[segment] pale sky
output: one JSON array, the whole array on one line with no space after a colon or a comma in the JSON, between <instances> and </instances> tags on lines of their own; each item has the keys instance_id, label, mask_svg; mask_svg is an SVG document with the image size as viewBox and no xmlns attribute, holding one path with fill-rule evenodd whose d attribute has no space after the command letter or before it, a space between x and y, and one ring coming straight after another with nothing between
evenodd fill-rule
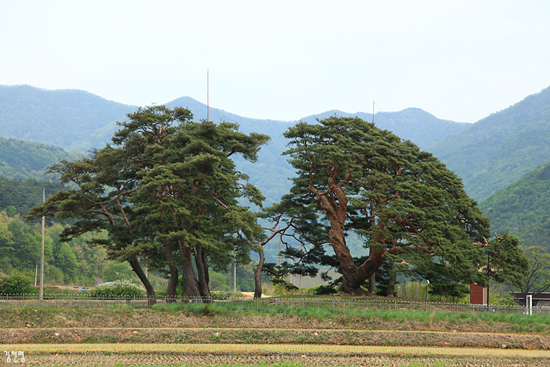
<instances>
[{"instance_id":1,"label":"pale sky","mask_svg":"<svg viewBox=\"0 0 550 367\"><path fill-rule=\"evenodd\" d=\"M206 104L206 72L210 72L210 105L242 116L265 119L292 120L333 109L370 112L375 98L377 111L397 111L410 107L422 108L440 118L463 122L473 122L505 108L550 85L550 0L481 0L311 1L287 0L217 1L51 1L0 0L0 85L26 84L47 89L81 89L114 101L136 105L162 104L186 95Z\"/></svg>"}]
</instances>

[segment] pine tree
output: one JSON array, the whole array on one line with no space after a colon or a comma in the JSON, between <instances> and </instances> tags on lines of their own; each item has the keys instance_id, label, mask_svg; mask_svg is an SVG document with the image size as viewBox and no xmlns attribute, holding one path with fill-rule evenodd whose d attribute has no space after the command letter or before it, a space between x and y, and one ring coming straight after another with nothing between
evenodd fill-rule
<instances>
[{"instance_id":1,"label":"pine tree","mask_svg":"<svg viewBox=\"0 0 550 367\"><path fill-rule=\"evenodd\" d=\"M421 151L413 144L358 118L342 118L334 116L313 125L301 122L284 133L289 140L290 149L285 151L297 173L289 200L297 206L308 206L313 202L328 228L326 239L332 245L342 276L342 291L352 294L362 294L361 284L380 268L385 259L389 257L395 262L407 262L411 269L426 267L427 263L437 263L440 270L445 272L447 281L472 282L478 280L482 251L472 243L488 236L489 222L464 191L460 179L429 153ZM346 234L352 231L361 235L370 250L370 256L360 264L356 264L346 244Z\"/></svg>"}]
</instances>

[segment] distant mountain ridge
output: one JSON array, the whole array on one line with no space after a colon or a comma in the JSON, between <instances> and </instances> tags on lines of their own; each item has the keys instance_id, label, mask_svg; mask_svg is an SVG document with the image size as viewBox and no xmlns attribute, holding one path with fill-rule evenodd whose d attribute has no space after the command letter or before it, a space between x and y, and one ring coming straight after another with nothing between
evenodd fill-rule
<instances>
[{"instance_id":1,"label":"distant mountain ridge","mask_svg":"<svg viewBox=\"0 0 550 367\"><path fill-rule=\"evenodd\" d=\"M131 106L107 100L87 92L79 90L45 90L25 85L20 86L0 86L0 136L37 142L57 146L69 150L75 150L75 145L95 134L107 124L118 119L124 119L126 113L136 110L137 106ZM92 146L88 146L80 150L84 151Z\"/></svg>"},{"instance_id":2,"label":"distant mountain ridge","mask_svg":"<svg viewBox=\"0 0 550 367\"><path fill-rule=\"evenodd\" d=\"M62 159L70 161L78 159L84 155L78 152L67 152L58 147L34 142L15 139L6 139L0 136L0 176L9 178L24 179L30 178L45 179L46 167L57 162Z\"/></svg>"},{"instance_id":3,"label":"distant mountain ridge","mask_svg":"<svg viewBox=\"0 0 550 367\"><path fill-rule=\"evenodd\" d=\"M537 245L545 247L550 252L550 244L547 240L550 236L550 161L533 169L533 170L508 186L498 191L486 199L480 204L480 208L487 217L491 219L492 229L498 233L506 231L518 237L524 246L532 246Z\"/></svg>"},{"instance_id":4,"label":"distant mountain ridge","mask_svg":"<svg viewBox=\"0 0 550 367\"><path fill-rule=\"evenodd\" d=\"M116 121L125 121L127 113L136 111L139 107L117 103L83 91L73 90L50 91L28 86L0 86L0 136L11 138L28 140L58 146L64 149L85 152L92 148L100 148L109 142L117 128ZM268 199L268 203L274 202L290 188L289 177L293 176L293 170L281 154L287 145L282 133L298 121L262 120L239 116L210 106L210 120L215 122L226 121L240 124L240 130L246 133L259 132L271 136L272 141L261 149L257 165L237 159L238 168L250 176L250 181L260 189ZM425 148L435 140L456 132L467 127L467 124L440 120L428 113L419 109L408 109L398 112L380 112L375 115L375 122L379 127L393 131L404 139L408 139ZM189 108L194 115L195 120L206 119L207 109L205 105L189 97L182 97L165 104L171 108L178 106ZM359 116L370 122L373 114L361 113L352 114L333 110L313 116L304 117L303 121L314 122L316 117L322 118L336 113L345 116Z\"/></svg>"},{"instance_id":5,"label":"distant mountain ridge","mask_svg":"<svg viewBox=\"0 0 550 367\"><path fill-rule=\"evenodd\" d=\"M455 135L448 136L427 149L441 160L462 179L467 192L476 200L482 200L513 182L536 167L550 160L550 87L530 96L502 111L492 114L468 127Z\"/></svg>"},{"instance_id":6,"label":"distant mountain ridge","mask_svg":"<svg viewBox=\"0 0 550 367\"><path fill-rule=\"evenodd\" d=\"M138 107L107 100L96 95L80 90L46 90L26 85L16 86L0 86L0 136L33 141L58 146L67 150L76 150L85 151L93 147L98 148L107 142L117 128L115 121L123 121L127 113L136 111ZM399 112L379 112L375 114L375 121L379 127L392 131L403 138L414 142L423 149L444 137L466 128L469 124L437 119L432 115L417 108L410 108ZM239 123L244 131L260 131L274 136L299 120L287 121L248 118L210 107L210 119L215 122L226 121ZM197 120L206 119L206 106L190 97L184 97L165 103L170 107L181 106L189 108ZM315 115L307 116L300 120L314 122L315 117L323 118L336 113L342 116L358 116L370 122L372 114L360 112L354 114L333 110ZM426 139L426 133L435 137Z\"/></svg>"}]
</instances>

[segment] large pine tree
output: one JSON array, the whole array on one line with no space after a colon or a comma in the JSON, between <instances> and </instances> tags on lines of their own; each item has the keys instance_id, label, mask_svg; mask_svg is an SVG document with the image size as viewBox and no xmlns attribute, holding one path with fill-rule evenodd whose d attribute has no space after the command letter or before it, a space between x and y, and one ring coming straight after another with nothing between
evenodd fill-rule
<instances>
[{"instance_id":1,"label":"large pine tree","mask_svg":"<svg viewBox=\"0 0 550 367\"><path fill-rule=\"evenodd\" d=\"M335 253L342 276L342 290L351 294L361 294L364 281L377 271L387 257L396 262L407 262L413 271L417 265L425 268L428 262L437 266L447 282L474 282L480 277L479 268L482 252L473 244L489 234L489 221L483 216L476 203L466 195L460 179L429 153L420 151L417 146L358 118L341 118L336 116L321 120L316 124L299 123L284 134L290 141L287 153L297 173L291 193L286 199L298 206L306 206L314 202L319 213L323 215L328 229L327 238ZM361 263L355 263L346 242L346 234L352 230L363 236L370 251L369 257Z\"/></svg>"},{"instance_id":2,"label":"large pine tree","mask_svg":"<svg viewBox=\"0 0 550 367\"><path fill-rule=\"evenodd\" d=\"M208 280L208 260L224 265L230 257L227 252L236 250L242 257L248 257L250 246L261 230L255 223L255 215L236 201L246 195L253 203L260 204L263 198L257 189L246 183L247 177L236 170L231 156L240 155L251 161L255 160L260 146L270 138L264 135L239 133L237 125L226 123L214 124L208 121L193 122L191 113L185 108L170 109L163 106L152 106L128 115L129 120L119 124L123 127L113 137L113 145L94 152L92 157L73 162L64 161L50 168L60 174L62 182L72 182L78 188L59 192L40 206L32 209L29 215L30 220L44 215L54 215L60 218L75 218L75 222L63 232L62 238L68 239L89 232L105 230L109 236L96 242L106 247L111 258L123 261L127 260L143 283L150 297L154 298L154 291L141 266L142 261L160 268L168 266L170 272L169 295L175 295L178 275L177 265L183 267L184 295L196 297L209 297ZM196 277L191 263L193 258L198 272Z\"/></svg>"}]
</instances>

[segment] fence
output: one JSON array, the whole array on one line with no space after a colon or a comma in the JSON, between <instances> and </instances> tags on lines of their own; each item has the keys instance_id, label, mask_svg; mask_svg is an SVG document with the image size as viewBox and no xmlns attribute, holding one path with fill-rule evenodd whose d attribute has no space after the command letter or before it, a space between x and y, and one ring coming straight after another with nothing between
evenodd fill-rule
<instances>
[{"instance_id":1,"label":"fence","mask_svg":"<svg viewBox=\"0 0 550 367\"><path fill-rule=\"evenodd\" d=\"M86 294L52 294L44 295L41 302L37 294L0 294L0 306L42 306L65 307L102 307L112 305L128 305L140 307L147 307L153 304L163 304L179 302L192 303L217 303L234 310L248 310L278 312L285 313L289 308L306 307L329 309L376 309L414 311L448 311L466 313L488 312L503 313L527 313L526 307L522 306L477 305L442 302L388 300L369 299L361 298L354 299L322 298L277 298L247 299L240 297L232 297L225 299L219 299L199 297L158 297L151 299L146 296L133 296L129 297L111 296L101 296ZM539 306L532 308L532 314L550 314L550 307Z\"/></svg>"}]
</instances>

